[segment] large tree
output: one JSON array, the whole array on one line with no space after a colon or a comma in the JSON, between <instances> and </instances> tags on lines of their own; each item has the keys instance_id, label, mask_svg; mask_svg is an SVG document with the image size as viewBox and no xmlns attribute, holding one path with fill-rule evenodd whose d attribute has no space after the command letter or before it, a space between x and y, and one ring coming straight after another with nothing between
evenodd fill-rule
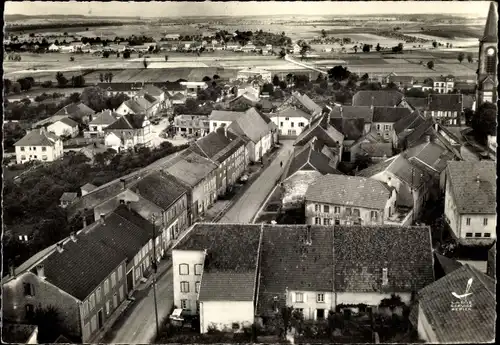
<instances>
[{"instance_id":1,"label":"large tree","mask_svg":"<svg viewBox=\"0 0 500 345\"><path fill-rule=\"evenodd\" d=\"M107 97L105 93L101 88L97 87L88 87L83 90L81 97L81 101L86 105L95 111L99 112L106 109L107 101Z\"/></svg>"},{"instance_id":2,"label":"large tree","mask_svg":"<svg viewBox=\"0 0 500 345\"><path fill-rule=\"evenodd\" d=\"M279 75L275 75L273 78L273 85L275 86L279 86L280 82L280 80L278 76Z\"/></svg>"},{"instance_id":3,"label":"large tree","mask_svg":"<svg viewBox=\"0 0 500 345\"><path fill-rule=\"evenodd\" d=\"M39 308L35 310L34 315L32 315L30 321L34 324L38 326L38 342L42 344L45 343L53 343L57 338L57 337L65 332L61 315L59 310L52 306L43 309Z\"/></svg>"},{"instance_id":4,"label":"large tree","mask_svg":"<svg viewBox=\"0 0 500 345\"><path fill-rule=\"evenodd\" d=\"M339 65L332 68L333 69L328 70L328 74L331 80L332 79L338 81L344 80L348 78L351 74L351 72L345 67Z\"/></svg>"},{"instance_id":5,"label":"large tree","mask_svg":"<svg viewBox=\"0 0 500 345\"><path fill-rule=\"evenodd\" d=\"M477 110L471 121L471 126L473 129L475 138L481 143L484 144L486 143L488 135L496 135L497 123L496 125L497 113L497 109L496 105L492 103L486 102L481 105Z\"/></svg>"},{"instance_id":6,"label":"large tree","mask_svg":"<svg viewBox=\"0 0 500 345\"><path fill-rule=\"evenodd\" d=\"M460 52L457 57L457 58L460 64L461 62L462 64L462 60L463 61L465 56L463 52Z\"/></svg>"}]
</instances>

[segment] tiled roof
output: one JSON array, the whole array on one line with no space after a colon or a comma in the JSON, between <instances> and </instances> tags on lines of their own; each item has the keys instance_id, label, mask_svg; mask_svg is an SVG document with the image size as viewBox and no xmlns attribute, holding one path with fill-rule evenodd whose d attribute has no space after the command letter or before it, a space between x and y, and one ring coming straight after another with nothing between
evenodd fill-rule
<instances>
[{"instance_id":1,"label":"tiled roof","mask_svg":"<svg viewBox=\"0 0 500 345\"><path fill-rule=\"evenodd\" d=\"M454 161L448 162L447 171L448 179L447 183L450 183L453 196L457 209L460 214L496 214L496 161L483 161L476 162ZM477 178L479 175L479 183Z\"/></svg>"},{"instance_id":2,"label":"tiled roof","mask_svg":"<svg viewBox=\"0 0 500 345\"><path fill-rule=\"evenodd\" d=\"M204 272L227 272L244 273L255 272L257 261L261 232L261 225L249 224L231 224L209 223L196 223L177 244L174 245L173 250L193 250L202 251L207 250L207 256L205 260Z\"/></svg>"},{"instance_id":3,"label":"tiled roof","mask_svg":"<svg viewBox=\"0 0 500 345\"><path fill-rule=\"evenodd\" d=\"M359 226L334 226L335 278L335 290L341 292L406 292L417 291L434 281L431 235L429 227ZM386 286L382 285L382 269L387 268L388 282Z\"/></svg>"},{"instance_id":4,"label":"tiled roof","mask_svg":"<svg viewBox=\"0 0 500 345\"><path fill-rule=\"evenodd\" d=\"M264 98L260 100L259 103L262 107L262 110L265 111L271 111L275 106L272 102L265 98Z\"/></svg>"},{"instance_id":5,"label":"tiled roof","mask_svg":"<svg viewBox=\"0 0 500 345\"><path fill-rule=\"evenodd\" d=\"M350 119L330 118L330 124L345 136L344 139L345 141L352 140L357 140L363 135L364 131L364 120L360 118L358 119Z\"/></svg>"},{"instance_id":6,"label":"tiled roof","mask_svg":"<svg viewBox=\"0 0 500 345\"><path fill-rule=\"evenodd\" d=\"M233 103L239 101L241 101L251 106L255 106L258 103L259 99L255 97L250 93L245 93L228 101L228 103Z\"/></svg>"},{"instance_id":7,"label":"tiled roof","mask_svg":"<svg viewBox=\"0 0 500 345\"><path fill-rule=\"evenodd\" d=\"M327 124L328 118L327 114L316 121L311 123L307 126L304 129L294 142L294 146L302 146L313 138L315 137L329 147L341 145L344 139L344 135L328 123Z\"/></svg>"},{"instance_id":8,"label":"tiled roof","mask_svg":"<svg viewBox=\"0 0 500 345\"><path fill-rule=\"evenodd\" d=\"M382 143L376 142L378 143L361 143L360 146L361 151L372 157L391 157L393 153L392 143Z\"/></svg>"},{"instance_id":9,"label":"tiled roof","mask_svg":"<svg viewBox=\"0 0 500 345\"><path fill-rule=\"evenodd\" d=\"M359 91L353 96L352 103L353 106L372 106L392 107L397 106L400 104L403 97L403 94L397 91L392 91L382 90L380 91Z\"/></svg>"},{"instance_id":10,"label":"tiled roof","mask_svg":"<svg viewBox=\"0 0 500 345\"><path fill-rule=\"evenodd\" d=\"M403 118L409 115L412 112L408 109L403 107L380 107L376 106L373 110L373 122L376 123L381 122L394 123Z\"/></svg>"},{"instance_id":11,"label":"tiled roof","mask_svg":"<svg viewBox=\"0 0 500 345\"><path fill-rule=\"evenodd\" d=\"M109 125L115 122L118 117L118 115L110 110L105 110L95 115L93 119L89 124L94 125Z\"/></svg>"},{"instance_id":12,"label":"tiled roof","mask_svg":"<svg viewBox=\"0 0 500 345\"><path fill-rule=\"evenodd\" d=\"M434 142L425 142L419 145L418 145L406 150L403 154L406 157L413 163L414 161L423 163L423 167L431 172L437 171L439 173L445 169L447 165L447 162L453 159L454 155L442 146Z\"/></svg>"},{"instance_id":13,"label":"tiled roof","mask_svg":"<svg viewBox=\"0 0 500 345\"><path fill-rule=\"evenodd\" d=\"M175 158L168 167L164 168L164 171L172 175L187 186L191 188L195 187L201 181L208 176L211 172L218 167L208 159L201 156L189 150L187 150Z\"/></svg>"},{"instance_id":14,"label":"tiled roof","mask_svg":"<svg viewBox=\"0 0 500 345\"><path fill-rule=\"evenodd\" d=\"M330 165L330 159L322 153L316 151L309 145L307 145L299 150L299 151L290 161L285 168L285 171L283 175L284 179L286 179L293 175L300 170L315 170L323 174L342 174L338 170L331 166Z\"/></svg>"},{"instance_id":15,"label":"tiled roof","mask_svg":"<svg viewBox=\"0 0 500 345\"><path fill-rule=\"evenodd\" d=\"M496 312L496 300L495 281L486 275L467 265L464 265L421 290L418 294L419 306L433 330L437 338L436 340L441 343L476 343L493 342L495 338ZM472 278L468 297L461 301L468 302L472 305L471 310L453 310L452 303L460 301L451 293L463 294Z\"/></svg>"},{"instance_id":16,"label":"tiled roof","mask_svg":"<svg viewBox=\"0 0 500 345\"><path fill-rule=\"evenodd\" d=\"M461 112L463 109L463 101L462 94L430 94L429 97L429 102L428 111L454 111Z\"/></svg>"},{"instance_id":17,"label":"tiled roof","mask_svg":"<svg viewBox=\"0 0 500 345\"><path fill-rule=\"evenodd\" d=\"M146 84L142 90L140 91L143 91L150 95L157 97L162 95L165 92L153 84Z\"/></svg>"},{"instance_id":18,"label":"tiled roof","mask_svg":"<svg viewBox=\"0 0 500 345\"><path fill-rule=\"evenodd\" d=\"M373 179L354 176L327 174L317 179L314 183L310 185L306 193L305 197L307 201L349 206L380 210L384 210L391 194L387 188L382 182Z\"/></svg>"},{"instance_id":19,"label":"tiled roof","mask_svg":"<svg viewBox=\"0 0 500 345\"><path fill-rule=\"evenodd\" d=\"M144 104L142 104L138 103L137 99L130 99L122 103L127 106L133 113L138 114L146 112L147 108Z\"/></svg>"},{"instance_id":20,"label":"tiled roof","mask_svg":"<svg viewBox=\"0 0 500 345\"><path fill-rule=\"evenodd\" d=\"M78 124L77 122L73 120L68 117L66 117L58 121L61 122L71 127L73 127L73 128L78 126Z\"/></svg>"},{"instance_id":21,"label":"tiled roof","mask_svg":"<svg viewBox=\"0 0 500 345\"><path fill-rule=\"evenodd\" d=\"M56 141L60 140L55 134L48 132L43 128L39 128L41 129L36 129L29 132L22 138L13 145L15 146L54 146Z\"/></svg>"},{"instance_id":22,"label":"tiled roof","mask_svg":"<svg viewBox=\"0 0 500 345\"><path fill-rule=\"evenodd\" d=\"M369 106L347 106L341 105L343 106L334 106L330 114L330 118L354 119L363 119L364 123L372 123L373 119L373 109Z\"/></svg>"},{"instance_id":23,"label":"tiled roof","mask_svg":"<svg viewBox=\"0 0 500 345\"><path fill-rule=\"evenodd\" d=\"M140 129L144 127L144 122L146 119L145 115L127 114L122 116L110 125L105 128L106 131L113 130L121 130Z\"/></svg>"},{"instance_id":24,"label":"tiled roof","mask_svg":"<svg viewBox=\"0 0 500 345\"><path fill-rule=\"evenodd\" d=\"M2 323L2 333L1 331L2 339L2 343L27 344L28 341L37 328L37 325L8 323L4 321Z\"/></svg>"},{"instance_id":25,"label":"tiled roof","mask_svg":"<svg viewBox=\"0 0 500 345\"><path fill-rule=\"evenodd\" d=\"M264 137L269 134L270 128L267 123L264 119L258 112L255 108L251 108L246 111L233 122L229 127L235 129L236 133L244 135L248 137L252 142L257 143ZM236 123L239 126L232 126Z\"/></svg>"},{"instance_id":26,"label":"tiled roof","mask_svg":"<svg viewBox=\"0 0 500 345\"><path fill-rule=\"evenodd\" d=\"M55 115L67 115L71 117L80 119L84 117L85 116L91 115L95 113L96 112L84 104L80 102L81 103L73 103L66 106L61 109L54 114Z\"/></svg>"},{"instance_id":27,"label":"tiled roof","mask_svg":"<svg viewBox=\"0 0 500 345\"><path fill-rule=\"evenodd\" d=\"M164 210L166 210L177 200L183 195L187 193L187 189L173 177L163 172L154 172L137 182L132 188L137 193L154 204L160 207Z\"/></svg>"},{"instance_id":28,"label":"tiled roof","mask_svg":"<svg viewBox=\"0 0 500 345\"><path fill-rule=\"evenodd\" d=\"M201 156L211 159L218 153L228 146L232 140L220 132L216 131L210 133L204 137L200 138L190 145L190 149L195 152Z\"/></svg>"},{"instance_id":29,"label":"tiled roof","mask_svg":"<svg viewBox=\"0 0 500 345\"><path fill-rule=\"evenodd\" d=\"M74 200L78 197L78 194L76 193L64 192L60 198L60 201L68 201L70 202Z\"/></svg>"},{"instance_id":30,"label":"tiled roof","mask_svg":"<svg viewBox=\"0 0 500 345\"><path fill-rule=\"evenodd\" d=\"M412 97L405 97L405 99L409 105L415 109L421 110L421 111L426 109L428 105L428 100L426 96L426 98Z\"/></svg>"},{"instance_id":31,"label":"tiled roof","mask_svg":"<svg viewBox=\"0 0 500 345\"><path fill-rule=\"evenodd\" d=\"M298 108L290 106L287 106L271 116L275 117L279 116L281 118L304 118L308 120L312 117L311 116L310 114Z\"/></svg>"},{"instance_id":32,"label":"tiled roof","mask_svg":"<svg viewBox=\"0 0 500 345\"><path fill-rule=\"evenodd\" d=\"M204 273L200 289L199 297L199 301L254 301L255 279L255 271L244 273L228 272L210 272Z\"/></svg>"},{"instance_id":33,"label":"tiled roof","mask_svg":"<svg viewBox=\"0 0 500 345\"><path fill-rule=\"evenodd\" d=\"M307 225L286 225L272 226L264 225L261 251L260 268L260 278L258 302L258 314L264 314L272 308L274 296L279 297L279 304L284 304L285 289L299 291L332 291L334 275L333 236L333 227L311 226L311 245L304 244L307 237Z\"/></svg>"},{"instance_id":34,"label":"tiled roof","mask_svg":"<svg viewBox=\"0 0 500 345\"><path fill-rule=\"evenodd\" d=\"M322 112L322 108L311 99L305 94L302 94L296 91L292 92L292 94L293 99L294 98L307 109L312 113Z\"/></svg>"},{"instance_id":35,"label":"tiled roof","mask_svg":"<svg viewBox=\"0 0 500 345\"><path fill-rule=\"evenodd\" d=\"M418 120L418 123L414 129L408 133L402 132L398 135L399 141L405 143L406 147L410 147L416 144L422 140L424 136L433 132L433 126L434 122L432 118L422 120Z\"/></svg>"}]
</instances>

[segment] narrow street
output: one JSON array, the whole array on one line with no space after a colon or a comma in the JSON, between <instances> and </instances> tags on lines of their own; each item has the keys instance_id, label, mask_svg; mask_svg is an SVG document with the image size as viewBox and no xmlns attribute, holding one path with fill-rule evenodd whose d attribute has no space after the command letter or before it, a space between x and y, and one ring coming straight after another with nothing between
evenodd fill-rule
<instances>
[{"instance_id":1,"label":"narrow street","mask_svg":"<svg viewBox=\"0 0 500 345\"><path fill-rule=\"evenodd\" d=\"M276 184L277 179L280 177L288 159L293 150L293 140L284 140L277 156L259 177L253 183L245 193L228 211L220 220L221 223L250 223L269 194L273 189ZM280 167L280 162L283 162L283 167Z\"/></svg>"}]
</instances>

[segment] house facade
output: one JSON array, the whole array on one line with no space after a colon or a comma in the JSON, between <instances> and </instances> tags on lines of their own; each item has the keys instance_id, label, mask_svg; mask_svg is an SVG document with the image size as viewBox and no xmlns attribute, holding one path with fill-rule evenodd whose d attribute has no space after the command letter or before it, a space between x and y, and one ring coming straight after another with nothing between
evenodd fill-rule
<instances>
[{"instance_id":1,"label":"house facade","mask_svg":"<svg viewBox=\"0 0 500 345\"><path fill-rule=\"evenodd\" d=\"M138 115L128 114L122 116L113 123L105 128L105 145L114 149L117 151L134 148L136 146L143 146L147 147L151 146L152 133L151 132L151 125L147 116L143 115Z\"/></svg>"},{"instance_id":2,"label":"house facade","mask_svg":"<svg viewBox=\"0 0 500 345\"><path fill-rule=\"evenodd\" d=\"M427 108L424 112L424 116L429 118L430 117L434 119L441 124L446 125L458 125L465 124L465 120L463 117L463 94L431 94L429 97L429 103Z\"/></svg>"},{"instance_id":3,"label":"house facade","mask_svg":"<svg viewBox=\"0 0 500 345\"><path fill-rule=\"evenodd\" d=\"M201 137L209 133L210 128L210 124L209 117L204 115L179 115L175 117L173 122L174 130L177 134L183 134L191 136Z\"/></svg>"},{"instance_id":4,"label":"house facade","mask_svg":"<svg viewBox=\"0 0 500 345\"><path fill-rule=\"evenodd\" d=\"M63 157L63 144L61 139L52 133L46 131L46 129L42 127L42 128L30 131L24 137L14 144L15 148L17 164L23 164L33 160L36 160L44 162L51 162Z\"/></svg>"},{"instance_id":5,"label":"house facade","mask_svg":"<svg viewBox=\"0 0 500 345\"><path fill-rule=\"evenodd\" d=\"M48 131L55 134L60 137L69 137L73 138L77 136L79 132L79 130L78 123L73 120L69 118L64 118L48 126L47 127L47 131Z\"/></svg>"},{"instance_id":6,"label":"house facade","mask_svg":"<svg viewBox=\"0 0 500 345\"><path fill-rule=\"evenodd\" d=\"M493 242L496 238L496 224L497 224L495 203L496 179L495 173L496 169L494 161L483 161L475 162L453 161L448 163L446 170L445 205L444 213L446 221L455 237L463 243L468 244L487 242Z\"/></svg>"},{"instance_id":7,"label":"house facade","mask_svg":"<svg viewBox=\"0 0 500 345\"><path fill-rule=\"evenodd\" d=\"M279 135L285 136L289 136L295 138L300 135L304 128L310 123L311 115L296 107L293 106L291 107L284 108L270 115L271 120L278 126Z\"/></svg>"},{"instance_id":8,"label":"house facade","mask_svg":"<svg viewBox=\"0 0 500 345\"><path fill-rule=\"evenodd\" d=\"M105 133L104 129L115 122L119 116L118 114L109 110L105 110L95 115L95 117L89 122L88 126L88 130L84 131L84 137L87 138L104 137Z\"/></svg>"},{"instance_id":9,"label":"house facade","mask_svg":"<svg viewBox=\"0 0 500 345\"><path fill-rule=\"evenodd\" d=\"M265 70L259 69L249 68L242 70L238 71L236 78L237 80L246 81L256 78L258 78L265 82L270 83L271 83L272 79L272 75L271 72ZM254 46L249 50L255 50L255 46Z\"/></svg>"},{"instance_id":10,"label":"house facade","mask_svg":"<svg viewBox=\"0 0 500 345\"><path fill-rule=\"evenodd\" d=\"M433 80L433 89L436 93L443 94L447 94L453 92L453 91L455 87L455 79L454 77L450 75L451 76L445 76L447 77L442 76Z\"/></svg>"}]
</instances>

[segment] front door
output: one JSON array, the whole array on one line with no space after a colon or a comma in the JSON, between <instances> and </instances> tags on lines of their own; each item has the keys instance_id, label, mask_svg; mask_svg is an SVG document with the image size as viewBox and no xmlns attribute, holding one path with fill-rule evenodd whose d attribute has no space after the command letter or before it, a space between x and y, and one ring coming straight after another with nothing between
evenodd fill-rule
<instances>
[{"instance_id":1,"label":"front door","mask_svg":"<svg viewBox=\"0 0 500 345\"><path fill-rule=\"evenodd\" d=\"M103 311L102 309L98 311L98 329L101 329L103 325Z\"/></svg>"},{"instance_id":2,"label":"front door","mask_svg":"<svg viewBox=\"0 0 500 345\"><path fill-rule=\"evenodd\" d=\"M130 292L133 288L133 269L131 269L127 274L127 293L131 293Z\"/></svg>"}]
</instances>

